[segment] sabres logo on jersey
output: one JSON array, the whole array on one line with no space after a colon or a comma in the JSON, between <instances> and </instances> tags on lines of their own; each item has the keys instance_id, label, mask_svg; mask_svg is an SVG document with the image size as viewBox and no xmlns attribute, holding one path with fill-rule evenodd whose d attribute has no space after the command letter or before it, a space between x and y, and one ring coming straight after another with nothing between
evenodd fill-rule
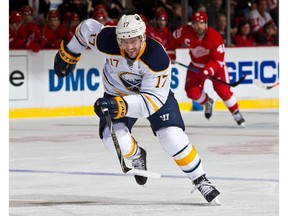
<instances>
[{"instance_id":1,"label":"sabres logo on jersey","mask_svg":"<svg viewBox=\"0 0 288 216\"><path fill-rule=\"evenodd\" d=\"M123 72L119 74L119 78L124 86L130 91L137 92L139 92L141 87L142 80L142 76L140 75L135 74L127 72Z\"/></svg>"}]
</instances>

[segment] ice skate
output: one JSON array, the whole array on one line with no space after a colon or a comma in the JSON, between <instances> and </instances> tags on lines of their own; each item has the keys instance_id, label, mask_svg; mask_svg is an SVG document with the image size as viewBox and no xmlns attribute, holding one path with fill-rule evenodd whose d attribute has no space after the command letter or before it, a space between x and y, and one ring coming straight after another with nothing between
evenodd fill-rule
<instances>
[{"instance_id":1,"label":"ice skate","mask_svg":"<svg viewBox=\"0 0 288 216\"><path fill-rule=\"evenodd\" d=\"M213 109L213 104L214 102L210 97L207 102L203 105L205 105L205 118L209 120L212 115Z\"/></svg>"},{"instance_id":2,"label":"ice skate","mask_svg":"<svg viewBox=\"0 0 288 216\"><path fill-rule=\"evenodd\" d=\"M215 187L215 186L211 184L211 182L204 176L206 175L202 175L193 181L193 182L195 186L192 190L191 193L193 193L197 188L200 192L209 203L217 197L220 193ZM220 202L218 200L218 198L216 202Z\"/></svg>"},{"instance_id":3,"label":"ice skate","mask_svg":"<svg viewBox=\"0 0 288 216\"><path fill-rule=\"evenodd\" d=\"M146 152L143 148L139 147L140 151L132 160L132 165L134 169L143 170L147 170L146 161L146 157L147 153ZM147 177L136 175L134 176L136 181L139 185L145 185L145 184L147 181Z\"/></svg>"},{"instance_id":4,"label":"ice skate","mask_svg":"<svg viewBox=\"0 0 288 216\"><path fill-rule=\"evenodd\" d=\"M245 121L243 117L239 111L240 110L238 110L234 112L233 115L234 119L237 123L239 125L243 127L244 129L245 125Z\"/></svg>"}]
</instances>

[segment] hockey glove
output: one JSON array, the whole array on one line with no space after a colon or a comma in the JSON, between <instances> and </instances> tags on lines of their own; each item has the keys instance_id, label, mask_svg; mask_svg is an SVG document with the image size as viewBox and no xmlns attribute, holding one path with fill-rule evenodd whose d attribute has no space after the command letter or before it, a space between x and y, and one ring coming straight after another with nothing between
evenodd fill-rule
<instances>
[{"instance_id":1,"label":"hockey glove","mask_svg":"<svg viewBox=\"0 0 288 216\"><path fill-rule=\"evenodd\" d=\"M125 101L122 97L118 96L117 97L109 98L99 98L94 104L94 112L100 117L104 115L102 111L103 108L107 108L111 117L111 118L116 119L122 118L126 115L127 111L127 105Z\"/></svg>"},{"instance_id":2,"label":"hockey glove","mask_svg":"<svg viewBox=\"0 0 288 216\"><path fill-rule=\"evenodd\" d=\"M203 74L207 76L207 75L212 76L214 76L215 73L213 68L211 67L206 68L206 66L203 71Z\"/></svg>"},{"instance_id":3,"label":"hockey glove","mask_svg":"<svg viewBox=\"0 0 288 216\"><path fill-rule=\"evenodd\" d=\"M76 64L80 59L80 55L82 54L75 54L69 51L65 45L64 47L64 42L62 41L60 45L60 48L55 57L54 62L54 70L58 77L63 77L67 76L72 72L73 72L76 66Z\"/></svg>"}]
</instances>

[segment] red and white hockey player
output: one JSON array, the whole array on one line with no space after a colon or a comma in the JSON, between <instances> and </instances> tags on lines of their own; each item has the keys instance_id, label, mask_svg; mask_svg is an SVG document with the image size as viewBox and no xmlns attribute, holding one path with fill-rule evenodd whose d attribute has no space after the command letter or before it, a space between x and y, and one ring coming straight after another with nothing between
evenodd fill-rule
<instances>
[{"instance_id":1,"label":"red and white hockey player","mask_svg":"<svg viewBox=\"0 0 288 216\"><path fill-rule=\"evenodd\" d=\"M174 30L173 35L177 41L179 46L189 48L189 52L191 59L189 66L198 70L200 73L195 73L188 70L186 77L185 90L189 98L200 104L205 106L205 116L208 120L212 115L214 101L204 91L204 84L209 75L221 80L225 82L229 82L229 77L227 68L224 57L225 57L225 48L223 40L220 34L215 30L209 27L207 23L208 17L206 13L202 11L193 13L191 20L193 25L187 25ZM238 103L229 86L211 79L215 91L224 102L226 106L232 114L237 124L243 127L245 121L239 110Z\"/></svg>"},{"instance_id":2,"label":"red and white hockey player","mask_svg":"<svg viewBox=\"0 0 288 216\"><path fill-rule=\"evenodd\" d=\"M171 59L175 59L175 50L177 47L176 41L172 35L172 33L167 26L169 21L169 18L167 12L163 9L162 8L156 12L155 19L155 23L148 25L146 29L146 34L154 39L163 45L168 54Z\"/></svg>"},{"instance_id":3,"label":"red and white hockey player","mask_svg":"<svg viewBox=\"0 0 288 216\"><path fill-rule=\"evenodd\" d=\"M61 41L64 40L64 42L68 42L73 37L73 33L63 24L61 22L60 16L60 12L57 10L50 10L48 14L48 22L46 23L41 27L40 27L42 35L42 48L47 48L58 49L60 46Z\"/></svg>"}]
</instances>

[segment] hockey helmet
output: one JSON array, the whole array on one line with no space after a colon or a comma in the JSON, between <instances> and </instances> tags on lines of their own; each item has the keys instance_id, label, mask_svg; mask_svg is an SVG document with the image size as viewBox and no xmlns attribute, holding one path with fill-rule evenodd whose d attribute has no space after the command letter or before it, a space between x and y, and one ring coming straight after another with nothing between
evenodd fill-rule
<instances>
[{"instance_id":1,"label":"hockey helmet","mask_svg":"<svg viewBox=\"0 0 288 216\"><path fill-rule=\"evenodd\" d=\"M29 5L23 5L21 8L21 13L24 15L32 15L33 14L33 10L31 6Z\"/></svg>"},{"instance_id":2,"label":"hockey helmet","mask_svg":"<svg viewBox=\"0 0 288 216\"><path fill-rule=\"evenodd\" d=\"M76 12L72 12L68 11L66 12L65 13L63 19L63 21L67 21L66 22L70 20L73 21L79 21L79 17L77 13Z\"/></svg>"},{"instance_id":3,"label":"hockey helmet","mask_svg":"<svg viewBox=\"0 0 288 216\"><path fill-rule=\"evenodd\" d=\"M138 14L133 14L135 15L124 15L122 16L117 24L116 29L117 40L119 45L121 44L121 39L127 39L139 36L141 36L142 42L144 42L146 27L145 23Z\"/></svg>"},{"instance_id":4,"label":"hockey helmet","mask_svg":"<svg viewBox=\"0 0 288 216\"><path fill-rule=\"evenodd\" d=\"M193 13L191 20L193 24L193 22L198 22L202 21L206 22L208 21L208 17L206 13L207 12L201 11Z\"/></svg>"},{"instance_id":5,"label":"hockey helmet","mask_svg":"<svg viewBox=\"0 0 288 216\"><path fill-rule=\"evenodd\" d=\"M9 19L9 22L12 24L21 22L23 20L23 16L21 12L19 11L13 10L15 11L11 11Z\"/></svg>"},{"instance_id":6,"label":"hockey helmet","mask_svg":"<svg viewBox=\"0 0 288 216\"><path fill-rule=\"evenodd\" d=\"M56 19L60 20L60 12L57 10L50 10L48 14L49 20L53 20L51 19L56 20Z\"/></svg>"},{"instance_id":7,"label":"hockey helmet","mask_svg":"<svg viewBox=\"0 0 288 216\"><path fill-rule=\"evenodd\" d=\"M108 17L106 15L103 11L97 10L99 11L94 11L93 16L94 19L98 20L99 19L104 20Z\"/></svg>"},{"instance_id":8,"label":"hockey helmet","mask_svg":"<svg viewBox=\"0 0 288 216\"><path fill-rule=\"evenodd\" d=\"M158 12L157 10L156 17L157 21L158 19L163 20L168 20L168 16L165 10L159 10Z\"/></svg>"}]
</instances>

